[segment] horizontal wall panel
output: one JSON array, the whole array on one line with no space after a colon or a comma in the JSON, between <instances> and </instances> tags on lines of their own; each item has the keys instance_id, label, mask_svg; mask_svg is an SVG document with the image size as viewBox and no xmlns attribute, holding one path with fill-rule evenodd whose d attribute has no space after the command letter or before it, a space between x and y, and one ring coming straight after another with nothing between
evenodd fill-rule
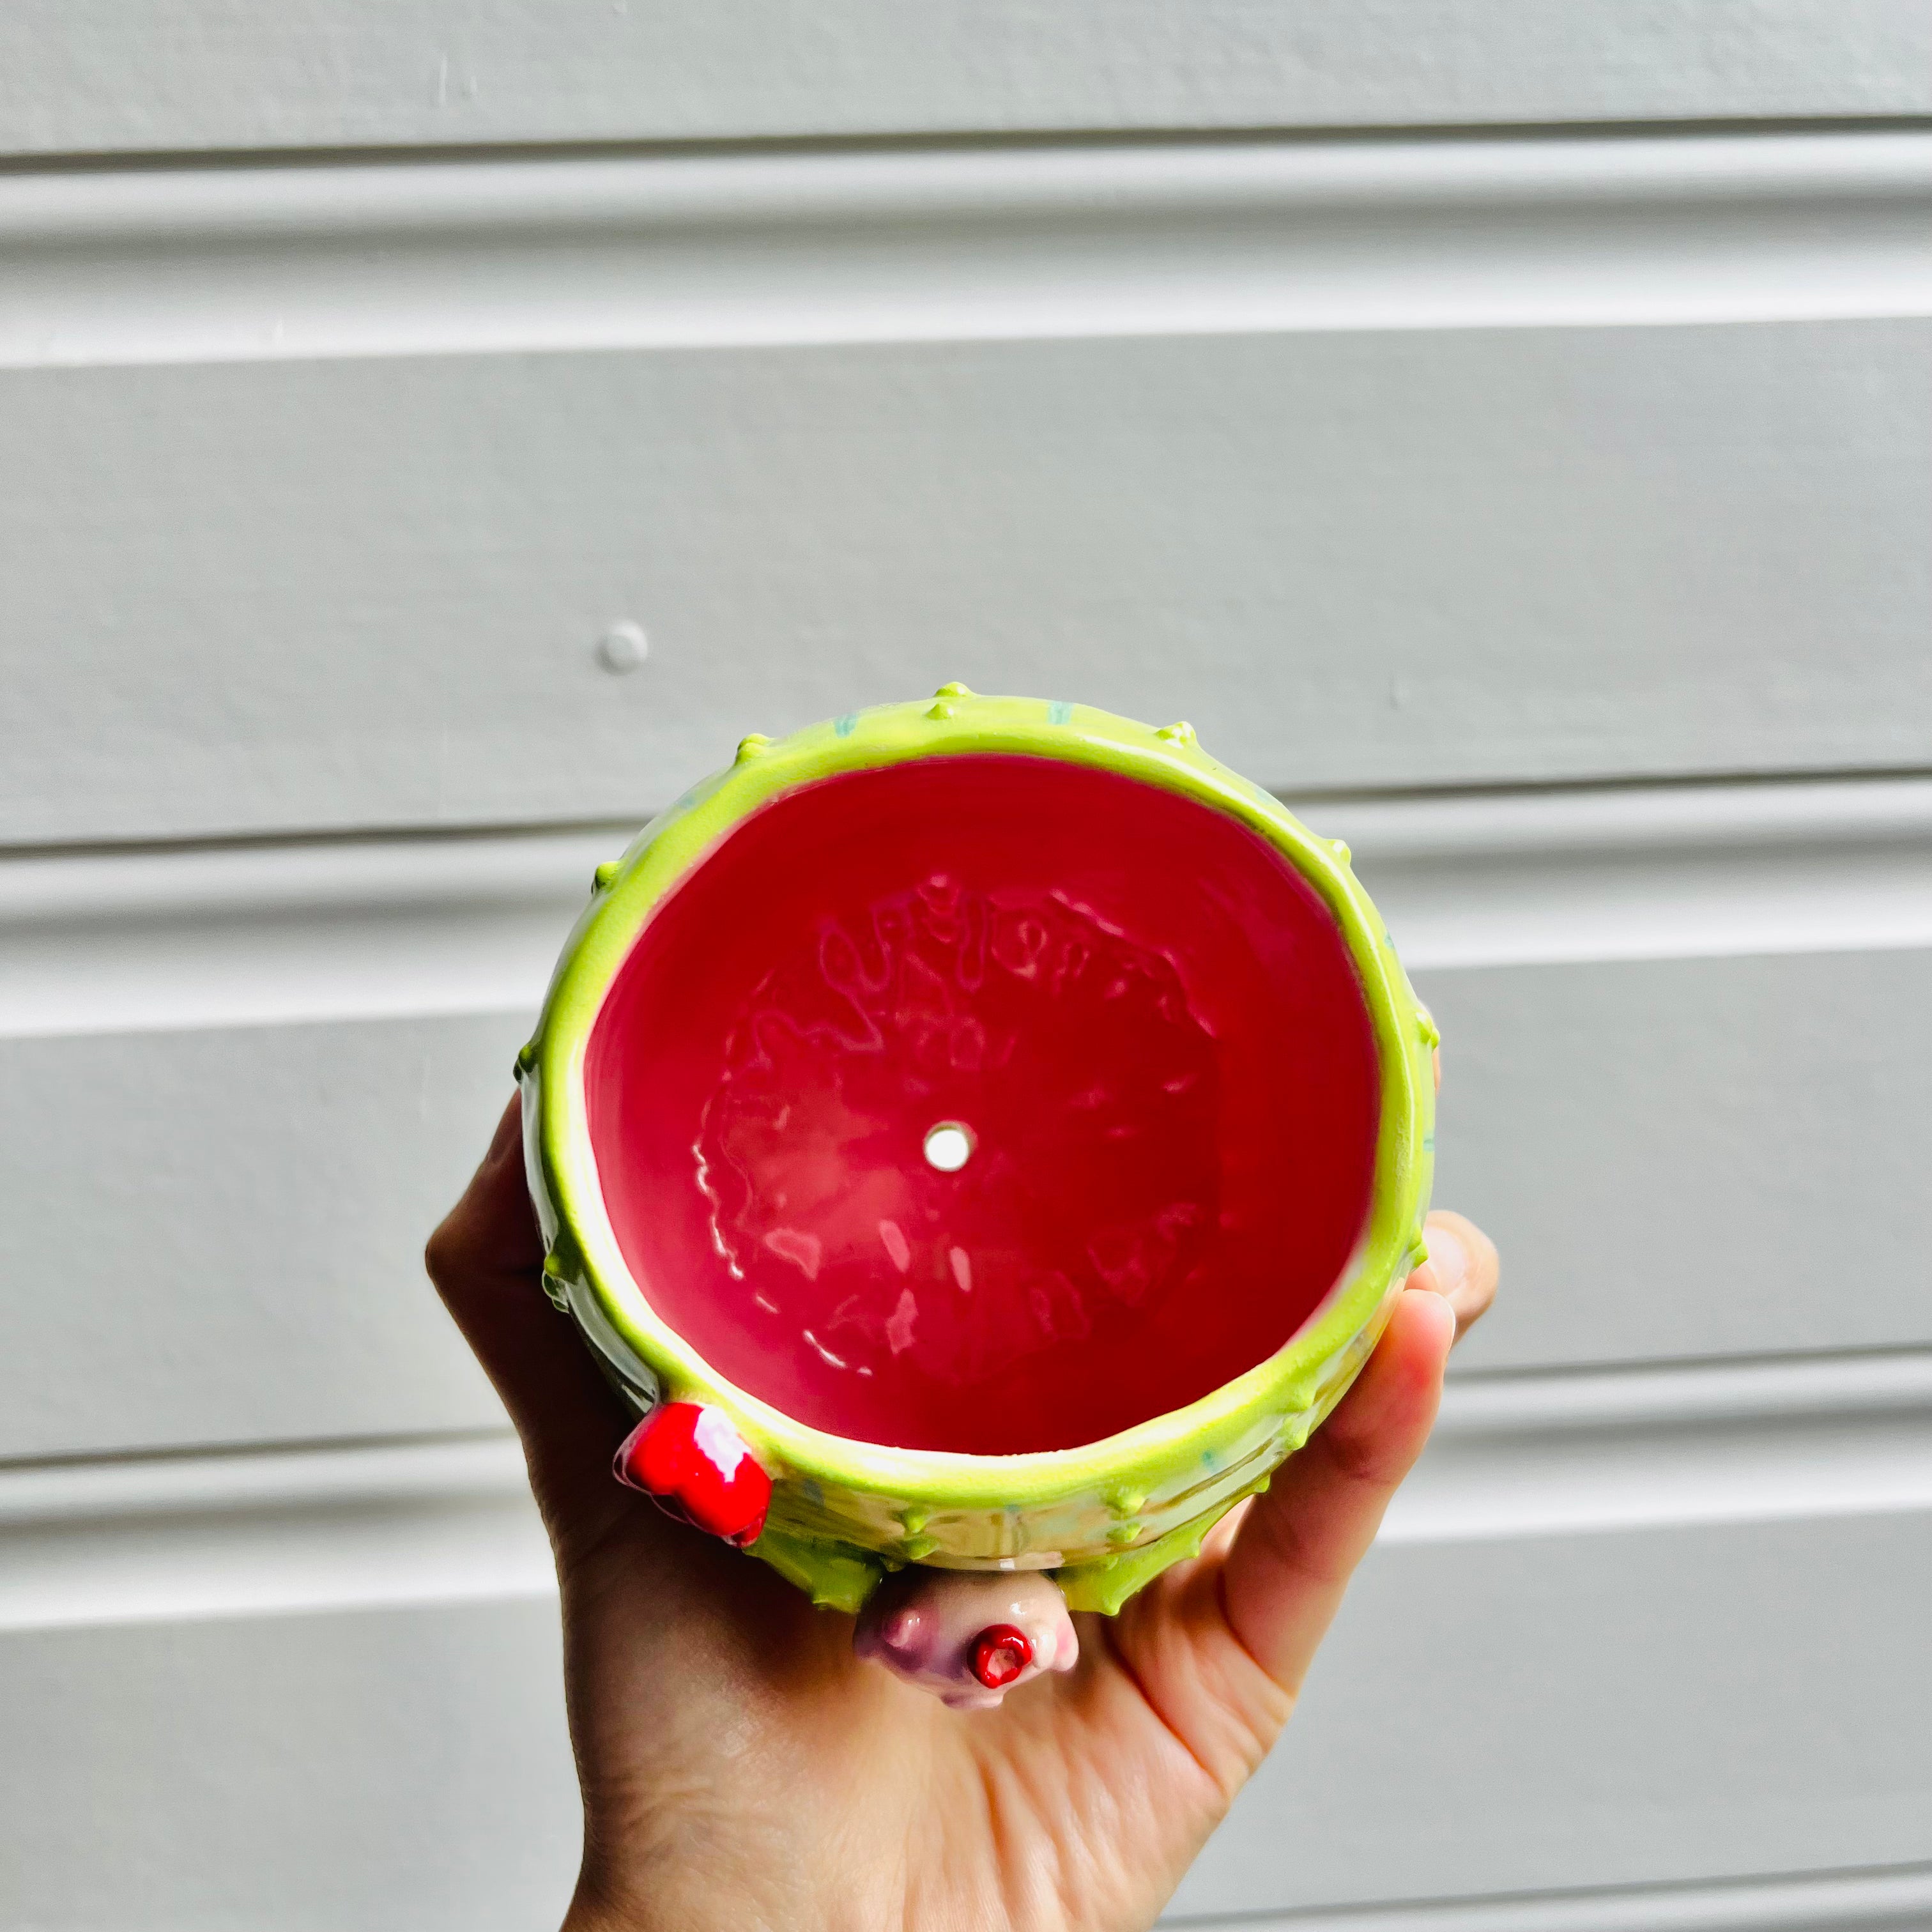
<instances>
[{"instance_id":1,"label":"horizontal wall panel","mask_svg":"<svg viewBox=\"0 0 1932 1932\"><path fill-rule=\"evenodd\" d=\"M475 352L1254 333L1288 330L1684 323L1932 314L1932 134L1838 129L1832 133L1026 145L553 157L0 174L0 366L69 365Z\"/></svg>"},{"instance_id":2,"label":"horizontal wall panel","mask_svg":"<svg viewBox=\"0 0 1932 1932\"><path fill-rule=\"evenodd\" d=\"M535 1010L595 868L630 843L634 824L556 830L27 853L0 858L0 1037ZM1932 947L1932 778L1582 789L1300 802L1316 830L1344 838L1412 972L1496 965Z\"/></svg>"},{"instance_id":3,"label":"horizontal wall panel","mask_svg":"<svg viewBox=\"0 0 1932 1932\"><path fill-rule=\"evenodd\" d=\"M0 1631L548 1597L554 1573L514 1437L501 1427L471 1435L0 1464ZM1394 1502L1380 1532L1388 1548L1858 1516L1924 1516L1932 1501L1932 1350L1454 1380L1426 1457Z\"/></svg>"},{"instance_id":4,"label":"horizontal wall panel","mask_svg":"<svg viewBox=\"0 0 1932 1932\"><path fill-rule=\"evenodd\" d=\"M502 1423L492 1431L394 1441L0 1464L0 1630L51 1628L554 1596L555 1573L515 1438ZM1462 1518L1495 1514L1495 1504L1464 1504ZM1868 1451L1881 1444L1883 1418L1863 1438Z\"/></svg>"},{"instance_id":5,"label":"horizontal wall panel","mask_svg":"<svg viewBox=\"0 0 1932 1932\"><path fill-rule=\"evenodd\" d=\"M430 1227L468 1179L510 1088L511 1061L527 1020L494 1018L16 1041L0 1049L0 1167L16 1208L0 1231L0 1268L10 1345L0 1355L0 1457L109 1452L136 1447L500 1426L502 1411L424 1278L420 1256Z\"/></svg>"},{"instance_id":6,"label":"horizontal wall panel","mask_svg":"<svg viewBox=\"0 0 1932 1932\"><path fill-rule=\"evenodd\" d=\"M1932 1860L1932 1674L1924 1668L1922 1598L1932 1582L1932 1517L1922 1516L1377 1551L1358 1580L1311 1677L1294 1725L1176 1896L1179 1918L1342 1904L1695 1880Z\"/></svg>"},{"instance_id":7,"label":"horizontal wall panel","mask_svg":"<svg viewBox=\"0 0 1932 1932\"><path fill-rule=\"evenodd\" d=\"M286 1022L536 1012L560 950L588 898L595 867L622 853L638 828L630 824L555 832L457 837L426 836L34 854L0 858L0 1036L154 1031ZM1927 836L1932 838L1932 783L1924 788Z\"/></svg>"},{"instance_id":8,"label":"horizontal wall panel","mask_svg":"<svg viewBox=\"0 0 1932 1932\"><path fill-rule=\"evenodd\" d=\"M1460 1372L1450 1378L1428 1454L1396 1497L1381 1529L1384 1545L1522 1538L1582 1532L1932 1510L1932 1353L1922 1349L1490 1377Z\"/></svg>"},{"instance_id":9,"label":"horizontal wall panel","mask_svg":"<svg viewBox=\"0 0 1932 1932\"><path fill-rule=\"evenodd\" d=\"M1932 1340L1932 1274L1924 1244L1923 1150L1932 1141L1932 1039L1913 1018L1932 1000L1932 953L1900 952L1442 971L1418 978L1443 1028L1444 1064L1436 1198L1468 1213L1494 1234L1505 1254L1504 1312L1472 1338L1470 1369L1870 1346Z\"/></svg>"},{"instance_id":10,"label":"horizontal wall panel","mask_svg":"<svg viewBox=\"0 0 1932 1932\"><path fill-rule=\"evenodd\" d=\"M1269 784L1294 788L1918 765L1932 762L1932 452L1928 326L1878 322L1686 328L1460 331L26 370L1 376L0 564L10 594L0 838L26 841L629 816L677 791L736 742L944 681L1086 700L1154 719L1190 716L1214 752ZM601 670L592 646L616 618L643 625L650 656L627 676Z\"/></svg>"},{"instance_id":11,"label":"horizontal wall panel","mask_svg":"<svg viewBox=\"0 0 1932 1932\"><path fill-rule=\"evenodd\" d=\"M1372 1557L1318 1664L1294 1728L1180 1890L1176 1914L1194 1916L1906 1864L1932 1856L1932 1684L1921 1666L1932 1520L1921 1516L1382 1549ZM10 1849L1 1923L48 1932L105 1924L316 1928L354 1924L513 1927L556 1918L575 1862L575 1799L563 1738L552 1604L538 1600L16 1632L0 1637L0 1682L12 1748L0 1761ZM1756 1922L1738 1918L1550 1921L1557 1932ZM1838 1922L1773 1919L1788 1932Z\"/></svg>"},{"instance_id":12,"label":"horizontal wall panel","mask_svg":"<svg viewBox=\"0 0 1932 1932\"><path fill-rule=\"evenodd\" d=\"M0 1232L11 1347L0 1355L0 1456L484 1426L500 1414L421 1276L422 1240L467 1174L506 1089L528 1013L17 1038L0 1045L0 1165L33 1208ZM1911 1020L1932 998L1932 952L1900 950L1457 970L1420 975L1448 1042L1437 1198L1474 1214L1504 1250L1506 1302L1466 1352L1469 1372L1932 1343L1918 1162L1932 1130L1932 1045Z\"/></svg>"},{"instance_id":13,"label":"horizontal wall panel","mask_svg":"<svg viewBox=\"0 0 1932 1932\"><path fill-rule=\"evenodd\" d=\"M0 27L0 146L16 153L678 139L1003 130L1373 124L1922 113L1932 107L1932 30L1910 0L1724 0L1623 8L1607 0L1552 10L1529 0L1420 0L1366 10L1336 0L1285 11L1259 0L1210 0L1179 14L1147 0L1043 8L1023 0L933 5L911 15L880 0L768 6L753 16L641 0L477 8L448 0L343 0L240 14L212 0L163 8L98 0L17 0Z\"/></svg>"},{"instance_id":14,"label":"horizontal wall panel","mask_svg":"<svg viewBox=\"0 0 1932 1932\"><path fill-rule=\"evenodd\" d=\"M1178 1921L1203 1932L1920 1932L1932 1916L1932 1865L1916 1863L1860 1870L1738 1877L1679 1885L1644 1885L1340 1908Z\"/></svg>"},{"instance_id":15,"label":"horizontal wall panel","mask_svg":"<svg viewBox=\"0 0 1932 1932\"><path fill-rule=\"evenodd\" d=\"M1316 827L1352 845L1355 869L1388 920L1412 971L1434 974L1442 968L1886 949L1932 946L1932 781L1920 778L1624 788L1405 798L1311 800L1302 808Z\"/></svg>"},{"instance_id":16,"label":"horizontal wall panel","mask_svg":"<svg viewBox=\"0 0 1932 1932\"><path fill-rule=\"evenodd\" d=\"M228 1618L0 1639L0 1697L8 1714L0 1779L6 1857L0 1863L0 1926L11 1932L92 1932L104 1927L204 1932L343 1932L343 1928L512 1929L558 1922L571 1894L579 1845L579 1806L565 1731L554 1600L352 1612L326 1618Z\"/></svg>"}]
</instances>

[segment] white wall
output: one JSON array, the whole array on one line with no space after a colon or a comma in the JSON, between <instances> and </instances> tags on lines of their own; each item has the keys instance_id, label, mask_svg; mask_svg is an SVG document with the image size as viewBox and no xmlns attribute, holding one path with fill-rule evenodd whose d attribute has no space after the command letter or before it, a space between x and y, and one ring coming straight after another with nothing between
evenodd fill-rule
<instances>
[{"instance_id":1,"label":"white wall","mask_svg":"<svg viewBox=\"0 0 1932 1932\"><path fill-rule=\"evenodd\" d=\"M421 1238L468 1169L590 868L736 740L953 678L1172 716L1351 842L1448 1036L1441 1191L1502 1239L1508 1298L1460 1362L1442 1437L1354 1595L1294 1732L1182 1889L1179 1920L1422 1932L1932 1925L1932 1270L1924 1237L1932 1037L1932 12L1906 0L1065 4L630 6L20 2L0 29L0 1929L524 1927L557 1910L574 1858L546 1563L492 1400L419 1278ZM649 632L644 667L614 677L592 646L618 618Z\"/></svg>"}]
</instances>

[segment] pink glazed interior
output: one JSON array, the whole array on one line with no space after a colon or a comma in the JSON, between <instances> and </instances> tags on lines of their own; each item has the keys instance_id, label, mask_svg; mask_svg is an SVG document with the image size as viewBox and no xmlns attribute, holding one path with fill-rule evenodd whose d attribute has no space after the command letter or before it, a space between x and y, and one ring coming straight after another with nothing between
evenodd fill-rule
<instances>
[{"instance_id":1,"label":"pink glazed interior","mask_svg":"<svg viewBox=\"0 0 1932 1932\"><path fill-rule=\"evenodd\" d=\"M585 1070L590 1130L608 1211L626 1260L651 1304L725 1378L802 1422L846 1437L905 1448L995 1454L1078 1446L1188 1403L1251 1368L1285 1343L1337 1281L1366 1222L1379 1104L1376 1049L1364 998L1334 919L1282 856L1232 816L1156 786L1056 760L985 754L930 758L829 778L789 793L740 824L656 910L619 972L592 1031Z\"/></svg>"}]
</instances>

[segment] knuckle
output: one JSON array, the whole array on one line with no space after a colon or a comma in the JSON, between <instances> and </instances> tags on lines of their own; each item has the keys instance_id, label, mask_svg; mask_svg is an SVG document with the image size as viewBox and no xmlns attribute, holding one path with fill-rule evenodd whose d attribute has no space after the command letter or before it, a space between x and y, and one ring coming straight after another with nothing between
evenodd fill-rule
<instances>
[{"instance_id":1,"label":"knuckle","mask_svg":"<svg viewBox=\"0 0 1932 1932\"><path fill-rule=\"evenodd\" d=\"M424 1266L430 1281L440 1288L445 1288L459 1270L463 1240L460 1231L455 1226L455 1216L451 1215L441 1222L429 1235L424 1248Z\"/></svg>"}]
</instances>

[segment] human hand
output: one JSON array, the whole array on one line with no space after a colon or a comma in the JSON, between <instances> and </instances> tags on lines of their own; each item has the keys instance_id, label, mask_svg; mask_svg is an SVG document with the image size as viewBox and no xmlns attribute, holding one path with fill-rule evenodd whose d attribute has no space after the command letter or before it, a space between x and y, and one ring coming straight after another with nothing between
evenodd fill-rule
<instances>
[{"instance_id":1,"label":"human hand","mask_svg":"<svg viewBox=\"0 0 1932 1932\"><path fill-rule=\"evenodd\" d=\"M1196 1559L1170 1568L1112 1618L1082 1616L1078 1666L1027 1685L996 1711L956 1712L852 1653L852 1618L814 1607L764 1564L673 1522L610 1474L627 1421L574 1332L541 1292L543 1247L528 1200L513 1103L469 1189L428 1244L429 1273L504 1401L520 1437L561 1580L567 1706L585 1808L584 1858L565 1932L1010 1927L1036 1932L1121 1932L1149 1925L1289 1717L1316 1648L1434 1419L1448 1348L1493 1298L1498 1268L1493 1245L1460 1216L1430 1216L1431 1261L1411 1277L1376 1351L1342 1404L1265 1492L1222 1520Z\"/></svg>"}]
</instances>

